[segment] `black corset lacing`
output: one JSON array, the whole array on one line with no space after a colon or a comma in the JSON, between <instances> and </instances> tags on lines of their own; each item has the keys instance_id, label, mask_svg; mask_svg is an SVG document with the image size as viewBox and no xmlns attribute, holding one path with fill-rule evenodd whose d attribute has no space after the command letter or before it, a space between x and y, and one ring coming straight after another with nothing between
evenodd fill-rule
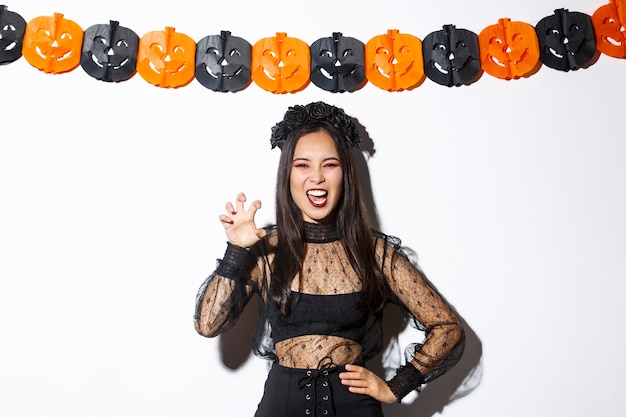
<instances>
[{"instance_id":1,"label":"black corset lacing","mask_svg":"<svg viewBox=\"0 0 626 417\"><path fill-rule=\"evenodd\" d=\"M307 406L305 410L305 416L319 417L322 416L336 416L335 411L332 392L332 387L329 381L329 374L332 372L338 372L340 368L333 363L331 357L328 356L323 358L319 361L317 369L310 369L306 371L306 376L299 380L299 388L304 394Z\"/></svg>"}]
</instances>

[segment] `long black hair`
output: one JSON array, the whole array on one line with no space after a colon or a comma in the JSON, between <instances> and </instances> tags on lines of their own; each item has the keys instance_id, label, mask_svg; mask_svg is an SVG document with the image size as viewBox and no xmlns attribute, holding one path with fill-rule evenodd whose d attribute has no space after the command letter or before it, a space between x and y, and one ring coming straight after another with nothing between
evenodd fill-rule
<instances>
[{"instance_id":1,"label":"long black hair","mask_svg":"<svg viewBox=\"0 0 626 417\"><path fill-rule=\"evenodd\" d=\"M386 282L375 258L372 234L372 226L368 210L363 199L359 181L350 148L350 143L343 132L336 129L334 125L325 120L312 120L297 127L288 134L285 141L281 145L281 155L278 167L276 186L276 214L277 246L272 266L272 298L280 315L285 317L290 315L292 297L291 284L296 275L301 276L306 248L304 220L301 212L292 197L290 187L290 178L293 156L298 140L306 134L321 131L327 132L333 140L342 165L343 179L343 191L335 211L335 219L345 249L352 267L361 281L361 294L357 307L378 310L383 308L388 292Z\"/></svg>"}]
</instances>

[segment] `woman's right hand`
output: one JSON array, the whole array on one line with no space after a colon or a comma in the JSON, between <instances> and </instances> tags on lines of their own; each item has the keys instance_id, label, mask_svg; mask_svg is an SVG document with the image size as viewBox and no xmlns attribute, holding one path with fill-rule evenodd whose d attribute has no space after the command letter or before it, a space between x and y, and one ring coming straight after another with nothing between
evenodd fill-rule
<instances>
[{"instance_id":1,"label":"woman's right hand","mask_svg":"<svg viewBox=\"0 0 626 417\"><path fill-rule=\"evenodd\" d=\"M244 209L244 204L246 201L246 197L244 193L238 193L234 207L231 202L226 202L226 214L219 215L219 219L223 226L229 242L240 247L249 248L265 236L266 232L263 228L257 228L254 219L257 210L261 208L261 201L255 200L248 209Z\"/></svg>"}]
</instances>

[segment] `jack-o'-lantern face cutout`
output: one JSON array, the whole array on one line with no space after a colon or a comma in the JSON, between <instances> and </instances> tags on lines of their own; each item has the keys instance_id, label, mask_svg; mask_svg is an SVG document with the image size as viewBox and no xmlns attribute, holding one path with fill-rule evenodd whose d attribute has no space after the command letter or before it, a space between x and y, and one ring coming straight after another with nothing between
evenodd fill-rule
<instances>
[{"instance_id":1,"label":"jack-o'-lantern face cutout","mask_svg":"<svg viewBox=\"0 0 626 417\"><path fill-rule=\"evenodd\" d=\"M424 70L427 77L439 84L449 86L458 86L476 81L481 72L480 57L477 34L464 29L456 29L454 25L445 25L442 30L433 32L425 37L422 44L424 61Z\"/></svg>"},{"instance_id":2,"label":"jack-o'-lantern face cutout","mask_svg":"<svg viewBox=\"0 0 626 417\"><path fill-rule=\"evenodd\" d=\"M626 1L622 0L610 0L610 4L602 6L596 10L592 16L592 23L594 27L596 36L597 48L599 51L609 56L617 58L626 58Z\"/></svg>"},{"instance_id":3,"label":"jack-o'-lantern face cutout","mask_svg":"<svg viewBox=\"0 0 626 417\"><path fill-rule=\"evenodd\" d=\"M297 92L305 88L310 83L310 52L308 44L297 38L288 37L286 33L278 32L275 37L264 38L255 43L252 49L251 76L253 81L262 88L267 91L280 94Z\"/></svg>"},{"instance_id":4,"label":"jack-o'-lantern face cutout","mask_svg":"<svg viewBox=\"0 0 626 417\"><path fill-rule=\"evenodd\" d=\"M422 43L420 39L410 34L401 34L397 29L390 29L386 34L373 37L366 43L365 48L366 76L370 82L380 88L390 91L410 90L422 83L425 78L422 51Z\"/></svg>"},{"instance_id":5,"label":"jack-o'-lantern face cutout","mask_svg":"<svg viewBox=\"0 0 626 417\"><path fill-rule=\"evenodd\" d=\"M118 21L110 21L109 25L102 24L94 25L85 30L80 64L87 73L96 79L109 82L116 82L130 79L135 73L139 38L137 34L130 29L120 26Z\"/></svg>"},{"instance_id":6,"label":"jack-o'-lantern face cutout","mask_svg":"<svg viewBox=\"0 0 626 417\"><path fill-rule=\"evenodd\" d=\"M18 14L8 10L5 5L0 5L0 64L10 63L20 58L22 54L22 42L26 26L26 21Z\"/></svg>"},{"instance_id":7,"label":"jack-o'-lantern face cutout","mask_svg":"<svg viewBox=\"0 0 626 417\"><path fill-rule=\"evenodd\" d=\"M575 70L586 66L596 57L595 34L590 16L583 13L573 12L563 9L556 9L554 15L546 17L539 21L535 27L539 42L541 62L551 68L564 71Z\"/></svg>"},{"instance_id":8,"label":"jack-o'-lantern face cutout","mask_svg":"<svg viewBox=\"0 0 626 417\"><path fill-rule=\"evenodd\" d=\"M166 27L164 31L150 31L140 38L137 56L137 72L148 82L156 86L166 88L176 88L186 85L193 80L195 69L194 61L196 44L194 40L185 34L176 32L174 27Z\"/></svg>"},{"instance_id":9,"label":"jack-o'-lantern face cutout","mask_svg":"<svg viewBox=\"0 0 626 417\"><path fill-rule=\"evenodd\" d=\"M499 23L487 27L478 35L482 69L486 72L495 77L509 80L526 76L535 71L540 64L538 39L534 27L524 22L512 22L509 18L499 19Z\"/></svg>"},{"instance_id":10,"label":"jack-o'-lantern face cutout","mask_svg":"<svg viewBox=\"0 0 626 417\"><path fill-rule=\"evenodd\" d=\"M364 44L359 40L349 37L344 37L340 32L335 32L332 37L318 39L310 46L311 56L311 81L317 86L327 91L336 92L355 91L365 85L367 81L365 74L364 53Z\"/></svg>"},{"instance_id":11,"label":"jack-o'-lantern face cutout","mask_svg":"<svg viewBox=\"0 0 626 417\"><path fill-rule=\"evenodd\" d=\"M201 39L196 45L195 77L202 85L214 91L223 92L235 92L245 88L251 83L251 76L250 67L252 46L243 38L231 36L230 32L222 31L220 35L212 35Z\"/></svg>"},{"instance_id":12,"label":"jack-o'-lantern face cutout","mask_svg":"<svg viewBox=\"0 0 626 417\"><path fill-rule=\"evenodd\" d=\"M54 12L54 16L41 16L33 19L27 25L23 40L22 54L31 65L47 73L60 73L70 71L79 66L83 36L83 29L73 21L64 18L63 14Z\"/></svg>"}]
</instances>

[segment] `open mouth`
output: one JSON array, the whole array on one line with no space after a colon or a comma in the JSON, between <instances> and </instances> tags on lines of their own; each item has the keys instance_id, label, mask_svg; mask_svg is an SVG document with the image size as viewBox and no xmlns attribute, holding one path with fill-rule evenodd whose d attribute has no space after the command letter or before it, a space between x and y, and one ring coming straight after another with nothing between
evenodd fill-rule
<instances>
[{"instance_id":1,"label":"open mouth","mask_svg":"<svg viewBox=\"0 0 626 417\"><path fill-rule=\"evenodd\" d=\"M314 207L324 207L327 203L328 199L327 197L328 193L326 190L314 189L312 190L308 190L306 194L309 201Z\"/></svg>"}]
</instances>

